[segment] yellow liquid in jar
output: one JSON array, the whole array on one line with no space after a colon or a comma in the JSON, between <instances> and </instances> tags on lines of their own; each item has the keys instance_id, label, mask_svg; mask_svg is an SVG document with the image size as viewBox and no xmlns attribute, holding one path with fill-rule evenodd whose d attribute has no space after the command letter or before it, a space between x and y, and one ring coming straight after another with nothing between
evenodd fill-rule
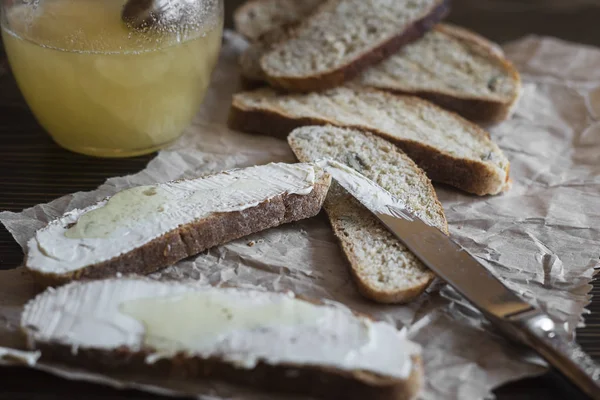
<instances>
[{"instance_id":1,"label":"yellow liquid in jar","mask_svg":"<svg viewBox=\"0 0 600 400\"><path fill-rule=\"evenodd\" d=\"M219 5L201 26L188 27L180 32L163 32L156 30L137 32L130 30L121 20L121 11L126 0L47 0L36 8L32 6L16 6L9 10L6 16L9 25L2 27L2 34L11 66L21 91L40 124L47 130L58 144L73 151L97 156L120 157L151 152L175 140L191 122L203 99L220 49L222 29L222 15Z\"/></svg>"}]
</instances>

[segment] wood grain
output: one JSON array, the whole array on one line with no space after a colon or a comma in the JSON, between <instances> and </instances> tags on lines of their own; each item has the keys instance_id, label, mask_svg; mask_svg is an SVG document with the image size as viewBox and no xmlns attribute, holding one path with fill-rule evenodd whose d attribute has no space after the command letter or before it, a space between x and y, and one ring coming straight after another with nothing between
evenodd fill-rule
<instances>
[{"instance_id":1,"label":"wood grain","mask_svg":"<svg viewBox=\"0 0 600 400\"><path fill-rule=\"evenodd\" d=\"M0 45L0 210L18 211L36 204L48 202L56 198L69 193L94 189L110 177L134 173L144 168L153 155L127 159L97 159L71 153L58 147L37 123L22 98L12 77L8 72L8 65ZM450 20L476 30L494 40L501 41L516 38L528 33L549 34L600 46L600 8L591 8L567 14L558 14L550 12L510 13L491 12L481 8L466 7L474 1L455 0L453 13ZM0 400L9 399L46 400L53 399L158 399L158 397L134 391L120 391L85 383L64 381L44 373L18 368L0 368ZM499 399L575 399L558 382L555 376L549 375L541 378L525 380L505 386L496 392ZM578 331L578 341L596 360L600 362L600 300L590 304L591 314L586 316L587 327ZM22 252L4 227L0 227L0 269L14 268L22 262ZM241 0L226 0L227 25L231 26L231 12ZM600 294L600 284L595 284L593 295Z\"/></svg>"}]
</instances>

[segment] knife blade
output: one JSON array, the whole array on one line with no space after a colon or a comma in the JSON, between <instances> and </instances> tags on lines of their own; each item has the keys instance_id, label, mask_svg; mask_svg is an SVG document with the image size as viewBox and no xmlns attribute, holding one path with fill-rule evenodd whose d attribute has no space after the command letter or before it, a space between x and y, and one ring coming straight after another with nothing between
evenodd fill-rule
<instances>
[{"instance_id":1,"label":"knife blade","mask_svg":"<svg viewBox=\"0 0 600 400\"><path fill-rule=\"evenodd\" d=\"M339 184L375 216L420 260L479 310L503 333L511 339L526 345L533 349L591 398L600 400L600 368L581 348L567 339L564 327L556 323L547 315L522 299L505 285L455 241L437 228L427 224L406 206L400 199L396 198L379 185L348 166L332 160L321 160L317 163Z\"/></svg>"}]
</instances>

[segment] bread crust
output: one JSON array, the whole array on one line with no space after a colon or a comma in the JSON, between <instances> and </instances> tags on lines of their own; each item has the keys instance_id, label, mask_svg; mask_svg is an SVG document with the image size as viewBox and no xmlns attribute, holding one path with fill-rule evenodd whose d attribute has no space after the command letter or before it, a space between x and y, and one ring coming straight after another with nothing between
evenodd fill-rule
<instances>
[{"instance_id":1,"label":"bread crust","mask_svg":"<svg viewBox=\"0 0 600 400\"><path fill-rule=\"evenodd\" d=\"M486 164L467 159L454 157L428 145L412 140L401 140L386 133L364 126L353 126L340 124L330 120L315 118L296 118L266 109L249 109L234 97L228 121L229 128L247 132L272 135L284 139L294 129L302 126L313 125L329 125L361 129L382 137L398 146L423 169L431 180L448 184L470 193L482 196L492 194L497 194L509 188L509 171L507 166L506 173L507 179L503 183L496 179L496 173ZM474 127L480 136L489 138L489 133L478 127ZM457 114L450 111L444 111L452 114L467 124L474 125ZM412 96L410 101L421 102L426 101Z\"/></svg>"},{"instance_id":2,"label":"bread crust","mask_svg":"<svg viewBox=\"0 0 600 400\"><path fill-rule=\"evenodd\" d=\"M21 332L25 338L29 349L42 351L41 360L68 364L105 373L139 374L148 377L157 377L178 380L217 380L250 387L264 391L276 393L289 393L339 399L411 400L415 398L423 384L423 368L421 356L415 355L411 356L412 366L411 372L407 379L399 379L361 370L349 371L326 366L285 364L272 365L261 361L253 369L246 369L217 357L208 358L191 355L181 352L169 357L161 358L152 363L147 362L147 357L155 354L151 348L145 347L137 351L122 347L109 350L89 348L78 348L75 352L72 345L56 342L36 341L29 331L27 326L21 326ZM295 298L317 305L326 305L322 300L296 295ZM372 320L371 316L352 310L353 315Z\"/></svg>"},{"instance_id":3,"label":"bread crust","mask_svg":"<svg viewBox=\"0 0 600 400\"><path fill-rule=\"evenodd\" d=\"M332 179L328 174L322 174L309 195L284 194L265 201L256 206L240 211L214 214L169 232L129 252L100 263L92 265L67 273L47 273L28 268L37 284L43 287L61 285L73 280L98 279L116 276L120 274L149 274L190 256L194 255L213 247L266 229L318 215Z\"/></svg>"},{"instance_id":4,"label":"bread crust","mask_svg":"<svg viewBox=\"0 0 600 400\"><path fill-rule=\"evenodd\" d=\"M382 61L392 55L406 45L420 38L449 13L450 0L437 0L437 4L432 8L428 14L417 20L403 32L376 46L350 62L335 69L314 75L301 77L277 76L264 66L263 61L269 53L262 56L261 67L265 73L267 81L272 85L289 91L304 92L317 91L335 87L353 79L370 66ZM313 14L318 14L320 9L327 6L327 2L316 9ZM303 29L304 23L300 23L298 30Z\"/></svg>"},{"instance_id":5,"label":"bread crust","mask_svg":"<svg viewBox=\"0 0 600 400\"><path fill-rule=\"evenodd\" d=\"M413 369L408 379L404 380L393 379L362 371L346 371L323 367L294 365L279 365L275 366L260 362L253 370L238 368L231 364L216 358L209 359L181 354L159 360L151 365L144 360L151 352L144 350L137 352L124 348L107 351L80 348L74 355L70 346L58 343L34 343L29 347L42 352L42 360L51 360L107 373L130 373L134 370L136 374L179 380L217 380L250 387L266 392L315 396L326 399L385 400L409 400L415 398L422 385L423 377L422 360L418 357L413 357Z\"/></svg>"}]
</instances>

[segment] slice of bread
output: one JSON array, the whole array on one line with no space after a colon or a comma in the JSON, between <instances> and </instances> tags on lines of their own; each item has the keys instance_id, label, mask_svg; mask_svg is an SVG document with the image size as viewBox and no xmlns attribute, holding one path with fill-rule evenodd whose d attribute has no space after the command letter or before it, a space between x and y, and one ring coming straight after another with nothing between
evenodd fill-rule
<instances>
[{"instance_id":1,"label":"slice of bread","mask_svg":"<svg viewBox=\"0 0 600 400\"><path fill-rule=\"evenodd\" d=\"M418 41L405 47L388 59L364 72L358 80L361 84L398 93L414 94L432 101L443 107L454 111L471 120L486 123L495 123L506 119L519 96L521 84L518 72L509 61L505 59L496 45L477 35L464 29L449 25L440 24Z\"/></svg>"},{"instance_id":2,"label":"slice of bread","mask_svg":"<svg viewBox=\"0 0 600 400\"><path fill-rule=\"evenodd\" d=\"M278 44L288 39L294 25L286 25L271 30L263 35L257 40L250 44L246 50L240 56L239 62L241 69L241 74L246 87L254 87L263 86L267 79L260 65L260 61L264 54L272 49Z\"/></svg>"},{"instance_id":3,"label":"slice of bread","mask_svg":"<svg viewBox=\"0 0 600 400\"><path fill-rule=\"evenodd\" d=\"M383 60L407 44L419 38L446 14L448 9L447 0L328 0L301 23L288 40L281 43L262 57L261 67L272 85L295 91L307 91L320 90L337 86L353 78L366 68Z\"/></svg>"},{"instance_id":4,"label":"slice of bread","mask_svg":"<svg viewBox=\"0 0 600 400\"><path fill-rule=\"evenodd\" d=\"M349 262L352 274L361 293L368 298L381 303L403 303L413 299L425 290L434 277L433 273L427 268L363 206L334 181L326 198L324 206L336 235ZM423 220L447 233L447 225L443 209L429 180L421 169L397 147L385 140L363 131L329 126L307 126L295 130L289 135L288 142L299 160L312 161L327 158L343 163L371 179L403 202Z\"/></svg>"},{"instance_id":5,"label":"slice of bread","mask_svg":"<svg viewBox=\"0 0 600 400\"><path fill-rule=\"evenodd\" d=\"M27 304L21 318L21 326L30 348L41 351L43 360L50 360L100 371L121 372L176 381L181 379L199 388L203 380L222 381L285 394L301 394L329 399L366 399L397 400L414 398L422 384L422 370L419 346L411 342L391 324L371 320L333 301L321 302L298 298L292 293L279 293L237 288L215 288L177 282L163 282L140 278L125 278L86 282L75 282L54 290L47 290Z\"/></svg>"},{"instance_id":6,"label":"slice of bread","mask_svg":"<svg viewBox=\"0 0 600 400\"><path fill-rule=\"evenodd\" d=\"M412 94L429 100L445 108L456 112L468 119L482 123L496 123L507 119L519 96L521 86L519 74L512 64L504 58L502 52L495 44L476 34L465 29L445 24L438 24L435 28L420 39L408 45L384 61L365 70L355 81L358 84L396 93ZM240 62L243 78L253 86L266 81L266 77L260 66L260 59L264 54L286 38L289 33L287 29L282 27L273 30L251 45L241 56Z\"/></svg>"},{"instance_id":7,"label":"slice of bread","mask_svg":"<svg viewBox=\"0 0 600 400\"><path fill-rule=\"evenodd\" d=\"M131 273L147 274L168 266L182 259L199 253L207 249L256 232L316 215L320 210L331 180L322 169L312 164L292 164L274 163L260 166L228 171L200 178L138 187L120 192L108 199L81 210L76 209L53 221L37 232L29 242L25 266L43 286L55 285L78 279L96 279Z\"/></svg>"},{"instance_id":8,"label":"slice of bread","mask_svg":"<svg viewBox=\"0 0 600 400\"><path fill-rule=\"evenodd\" d=\"M498 194L509 187L509 162L503 153L482 128L454 114L416 97L396 95L373 89L361 87L339 87L328 91L305 94L283 94L268 88L264 88L234 95L229 121L230 127L244 131L278 136L284 138L295 128L306 125L325 124L363 129L383 137L396 144L423 169L433 181L442 182L477 195Z\"/></svg>"},{"instance_id":9,"label":"slice of bread","mask_svg":"<svg viewBox=\"0 0 600 400\"><path fill-rule=\"evenodd\" d=\"M298 22L312 13L315 8L325 0L249 0L235 10L234 15L234 26L236 30L250 40L255 40L274 29Z\"/></svg>"}]
</instances>

